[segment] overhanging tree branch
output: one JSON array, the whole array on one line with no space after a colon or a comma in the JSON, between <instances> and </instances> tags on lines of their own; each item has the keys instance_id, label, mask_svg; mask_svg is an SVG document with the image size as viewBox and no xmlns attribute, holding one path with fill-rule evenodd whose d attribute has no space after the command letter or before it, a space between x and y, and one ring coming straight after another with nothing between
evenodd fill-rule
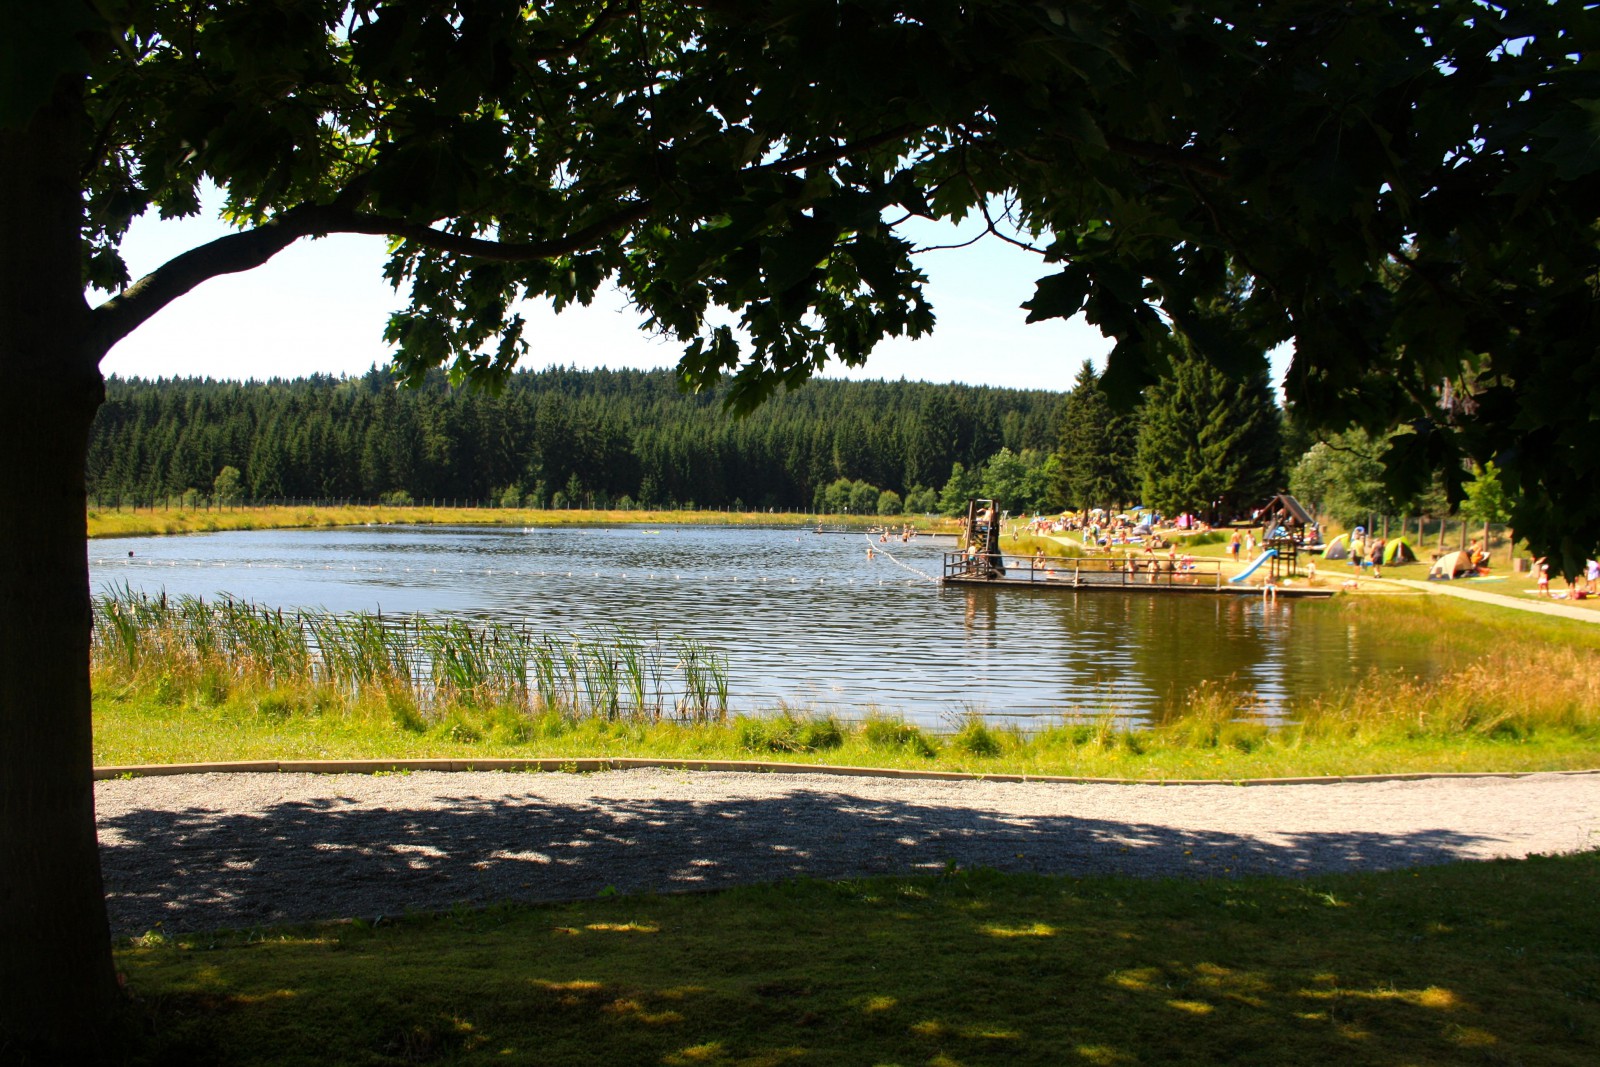
<instances>
[{"instance_id":1,"label":"overhanging tree branch","mask_svg":"<svg viewBox=\"0 0 1600 1067\"><path fill-rule=\"evenodd\" d=\"M400 238L427 248L491 262L528 262L565 255L591 248L604 237L647 216L656 205L649 197L624 202L614 211L563 236L535 242L505 242L446 232L424 223L357 211L350 205L361 198L366 178L358 178L330 205L299 205L252 229L228 235L180 254L93 310L93 338L101 355L168 304L211 278L258 268L299 238L340 233L358 233ZM915 132L911 126L899 126L849 143L803 153L745 169L744 173L793 171L865 152Z\"/></svg>"},{"instance_id":2,"label":"overhanging tree branch","mask_svg":"<svg viewBox=\"0 0 1600 1067\"><path fill-rule=\"evenodd\" d=\"M93 335L101 354L172 301L211 278L258 268L299 238L340 233L358 233L397 237L437 250L497 262L527 262L564 255L592 247L600 238L647 215L653 204L648 200L639 200L562 237L538 242L502 242L449 233L420 223L350 210L336 205L304 205L289 210L253 229L225 236L180 254L93 310Z\"/></svg>"}]
</instances>

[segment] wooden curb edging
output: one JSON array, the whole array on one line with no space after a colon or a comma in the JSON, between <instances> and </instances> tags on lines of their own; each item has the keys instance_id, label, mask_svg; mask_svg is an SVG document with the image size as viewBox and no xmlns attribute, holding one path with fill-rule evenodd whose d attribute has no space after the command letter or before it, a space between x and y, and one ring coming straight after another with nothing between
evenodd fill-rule
<instances>
[{"instance_id":1,"label":"wooden curb edging","mask_svg":"<svg viewBox=\"0 0 1600 1067\"><path fill-rule=\"evenodd\" d=\"M477 771L583 773L648 768L679 770L831 775L896 779L1106 785L1210 786L1256 786L1391 782L1437 779L1518 778L1535 774L1580 775L1600 774L1600 769L1567 771L1436 772L1239 779L1136 779L945 771L760 761L671 759L618 757L614 758L535 758L253 761L106 766L93 769L94 780L220 773L376 774L419 771L458 772Z\"/></svg>"}]
</instances>

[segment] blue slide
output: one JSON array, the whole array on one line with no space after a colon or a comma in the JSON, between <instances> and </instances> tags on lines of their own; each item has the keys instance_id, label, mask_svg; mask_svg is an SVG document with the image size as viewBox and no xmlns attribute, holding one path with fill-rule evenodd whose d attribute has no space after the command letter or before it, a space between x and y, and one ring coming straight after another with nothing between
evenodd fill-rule
<instances>
[{"instance_id":1,"label":"blue slide","mask_svg":"<svg viewBox=\"0 0 1600 1067\"><path fill-rule=\"evenodd\" d=\"M1276 557L1278 553L1276 549L1269 549L1258 557L1241 573L1229 579L1230 582L1236 583L1245 580L1270 558Z\"/></svg>"}]
</instances>

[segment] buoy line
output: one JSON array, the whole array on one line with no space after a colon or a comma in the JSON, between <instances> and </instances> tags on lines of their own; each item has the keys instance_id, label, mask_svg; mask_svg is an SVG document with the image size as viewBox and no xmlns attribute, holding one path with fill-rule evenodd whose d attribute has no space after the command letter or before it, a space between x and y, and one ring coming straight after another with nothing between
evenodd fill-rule
<instances>
[{"instance_id":1,"label":"buoy line","mask_svg":"<svg viewBox=\"0 0 1600 1067\"><path fill-rule=\"evenodd\" d=\"M909 572L917 575L928 581L938 583L938 579L917 568L911 566L899 560L889 551L881 546L881 542L875 542L870 535L864 535L870 549L882 555L897 566Z\"/></svg>"}]
</instances>

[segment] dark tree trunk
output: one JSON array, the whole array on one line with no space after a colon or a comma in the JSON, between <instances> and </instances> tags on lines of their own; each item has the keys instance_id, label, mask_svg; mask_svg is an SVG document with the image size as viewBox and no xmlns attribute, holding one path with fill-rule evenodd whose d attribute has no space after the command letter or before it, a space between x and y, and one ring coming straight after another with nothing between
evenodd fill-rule
<instances>
[{"instance_id":1,"label":"dark tree trunk","mask_svg":"<svg viewBox=\"0 0 1600 1067\"><path fill-rule=\"evenodd\" d=\"M80 237L83 215L79 176L82 118L77 85L65 84L52 102L22 130L0 131L0 1059L10 1063L32 1050L41 1062L75 1062L95 1053L117 1000L94 822L88 666L90 623L85 535L84 470L87 430L104 392L81 283Z\"/></svg>"}]
</instances>

